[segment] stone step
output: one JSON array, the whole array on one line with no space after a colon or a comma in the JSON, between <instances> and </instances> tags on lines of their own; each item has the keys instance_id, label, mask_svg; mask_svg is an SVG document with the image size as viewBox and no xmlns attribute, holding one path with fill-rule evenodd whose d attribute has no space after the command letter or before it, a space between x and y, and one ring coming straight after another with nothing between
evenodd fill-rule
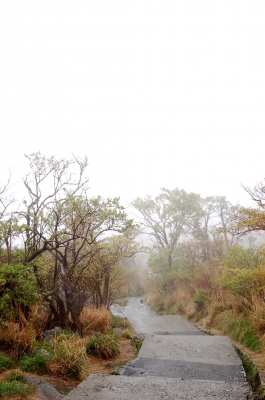
<instances>
[{"instance_id":1,"label":"stone step","mask_svg":"<svg viewBox=\"0 0 265 400\"><path fill-rule=\"evenodd\" d=\"M238 382L237 383L214 381L186 380L180 380L169 378L135 377L127 376L115 376L100 374L92 374L75 389L65 396L63 400L133 400L137 399L142 400L217 400L246 400L251 398L251 390L247 382Z\"/></svg>"},{"instance_id":2,"label":"stone step","mask_svg":"<svg viewBox=\"0 0 265 400\"><path fill-rule=\"evenodd\" d=\"M223 336L214 336L206 335L202 336L184 335L173 336L169 335L157 335L153 336L146 336L139 353L137 357L145 358L149 358L184 361L224 365L243 365L229 337Z\"/></svg>"},{"instance_id":3,"label":"stone step","mask_svg":"<svg viewBox=\"0 0 265 400\"><path fill-rule=\"evenodd\" d=\"M147 358L137 358L119 369L116 373L116 375L122 375L140 377L157 377L174 378L184 380L210 380L214 381L241 382L247 381L246 380L245 372L242 366L238 365L225 365L185 361L171 360Z\"/></svg>"},{"instance_id":4,"label":"stone step","mask_svg":"<svg viewBox=\"0 0 265 400\"><path fill-rule=\"evenodd\" d=\"M136 332L140 333L153 334L157 335L158 334L167 334L171 335L182 334L188 334L193 333L194 335L198 334L199 335L207 335L200 330L178 315L167 315L161 316L155 315L157 316L146 317L142 319L137 319L137 312L134 318L130 317L130 321L132 324Z\"/></svg>"}]
</instances>

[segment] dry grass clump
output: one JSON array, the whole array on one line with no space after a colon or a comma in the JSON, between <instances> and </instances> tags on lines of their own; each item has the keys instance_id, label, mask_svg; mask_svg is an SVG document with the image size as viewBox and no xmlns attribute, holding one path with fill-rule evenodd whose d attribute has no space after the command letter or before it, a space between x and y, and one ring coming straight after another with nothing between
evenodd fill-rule
<instances>
[{"instance_id":1,"label":"dry grass clump","mask_svg":"<svg viewBox=\"0 0 265 400\"><path fill-rule=\"evenodd\" d=\"M50 365L50 369L55 373L61 375L65 375L78 378L81 378L84 372L84 367L86 364L86 358L85 339L80 338L77 334L66 334L62 333L55 337L51 342L53 349L54 356Z\"/></svg>"},{"instance_id":2,"label":"dry grass clump","mask_svg":"<svg viewBox=\"0 0 265 400\"><path fill-rule=\"evenodd\" d=\"M31 311L30 320L31 327L32 326L36 333L36 337L38 338L42 337L43 332L47 329L48 322L49 318L49 314L46 308L42 307L44 306L34 305Z\"/></svg>"},{"instance_id":3,"label":"dry grass clump","mask_svg":"<svg viewBox=\"0 0 265 400\"><path fill-rule=\"evenodd\" d=\"M34 346L33 342L36 337L35 330L30 327L25 327L23 328L19 327L19 324L12 322L6 322L5 324L1 324L0 329L0 343L3 348L7 348L10 352L10 356L16 360L21 356L30 352L34 350Z\"/></svg>"},{"instance_id":4,"label":"dry grass clump","mask_svg":"<svg viewBox=\"0 0 265 400\"><path fill-rule=\"evenodd\" d=\"M116 355L119 354L120 350L119 345L119 337L116 333L109 331L110 332L99 334L97 333L91 336L89 341L86 345L86 350L87 354L96 355L106 359L111 358Z\"/></svg>"},{"instance_id":5,"label":"dry grass clump","mask_svg":"<svg viewBox=\"0 0 265 400\"><path fill-rule=\"evenodd\" d=\"M83 326L83 334L89 334L93 332L101 332L106 333L110 327L111 320L111 316L109 310L105 307L98 308L98 309L94 307L85 307L82 312L80 318L81 322Z\"/></svg>"},{"instance_id":6,"label":"dry grass clump","mask_svg":"<svg viewBox=\"0 0 265 400\"><path fill-rule=\"evenodd\" d=\"M254 295L252 297L252 305L251 310L249 313L249 317L255 330L264 335L265 331L265 316L264 301L263 297Z\"/></svg>"}]
</instances>

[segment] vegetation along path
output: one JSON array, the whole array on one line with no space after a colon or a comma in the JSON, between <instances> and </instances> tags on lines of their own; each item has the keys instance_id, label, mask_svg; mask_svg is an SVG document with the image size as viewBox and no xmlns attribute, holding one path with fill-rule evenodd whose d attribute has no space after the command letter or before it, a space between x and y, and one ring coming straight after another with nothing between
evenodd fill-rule
<instances>
[{"instance_id":1,"label":"vegetation along path","mask_svg":"<svg viewBox=\"0 0 265 400\"><path fill-rule=\"evenodd\" d=\"M167 316L159 316L150 309L146 304L142 304L138 298L129 299L128 305L123 308L123 316L128 318L137 332L144 334L145 338L138 357L120 368L115 375L92 374L75 389L65 396L63 400L128 400L137 398L149 400L172 399L194 400L227 399L240 400L253 398L251 389L245 378L245 374L240 360L230 339L224 336L210 336L204 333L177 315Z\"/></svg>"}]
</instances>

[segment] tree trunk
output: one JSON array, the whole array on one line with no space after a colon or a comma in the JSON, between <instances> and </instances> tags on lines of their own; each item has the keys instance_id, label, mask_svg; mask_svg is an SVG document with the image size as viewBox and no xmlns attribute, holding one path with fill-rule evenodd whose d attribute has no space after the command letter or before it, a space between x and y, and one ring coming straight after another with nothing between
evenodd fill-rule
<instances>
[{"instance_id":1,"label":"tree trunk","mask_svg":"<svg viewBox=\"0 0 265 400\"><path fill-rule=\"evenodd\" d=\"M104 280L103 293L103 297L102 302L104 306L108 307L109 293L109 283L110 279L109 272L108 272L105 277Z\"/></svg>"}]
</instances>

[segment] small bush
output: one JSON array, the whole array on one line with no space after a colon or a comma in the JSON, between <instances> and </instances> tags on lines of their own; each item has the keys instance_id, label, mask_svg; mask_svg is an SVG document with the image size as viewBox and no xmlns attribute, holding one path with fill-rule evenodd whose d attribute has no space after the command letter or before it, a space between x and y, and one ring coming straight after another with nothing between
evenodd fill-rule
<instances>
[{"instance_id":1,"label":"small bush","mask_svg":"<svg viewBox=\"0 0 265 400\"><path fill-rule=\"evenodd\" d=\"M35 388L31 385L29 383L25 383L21 382L14 380L16 381L8 381L10 382L4 381L0 381L0 398L4 396L11 397L15 397L13 396L24 398L29 394L35 391Z\"/></svg>"},{"instance_id":2,"label":"small bush","mask_svg":"<svg viewBox=\"0 0 265 400\"><path fill-rule=\"evenodd\" d=\"M19 367L24 371L33 372L41 374L47 373L49 369L48 366L49 361L46 356L38 355L34 355L30 356L26 356L22 357L19 363Z\"/></svg>"},{"instance_id":3,"label":"small bush","mask_svg":"<svg viewBox=\"0 0 265 400\"><path fill-rule=\"evenodd\" d=\"M131 328L131 325L127 318L123 318L119 316L116 316L112 315L111 318L111 328L117 328L124 329Z\"/></svg>"},{"instance_id":4,"label":"small bush","mask_svg":"<svg viewBox=\"0 0 265 400\"><path fill-rule=\"evenodd\" d=\"M222 330L225 334L229 335L232 339L242 344L251 350L256 351L260 349L260 339L247 317L243 315L237 316L236 317L232 310L228 310L216 316L214 320L214 324L218 329Z\"/></svg>"},{"instance_id":5,"label":"small bush","mask_svg":"<svg viewBox=\"0 0 265 400\"><path fill-rule=\"evenodd\" d=\"M74 377L79 378L82 376L83 370L85 364L86 354L86 350L84 344L84 339L80 339L80 337L76 334L68 334L62 333L55 337L51 342L53 346L54 355L51 366L52 370L56 373Z\"/></svg>"},{"instance_id":6,"label":"small bush","mask_svg":"<svg viewBox=\"0 0 265 400\"><path fill-rule=\"evenodd\" d=\"M26 327L21 329L18 324L12 322L8 322L2 327L0 327L0 343L2 347L12 349L12 357L17 360L20 357L24 355L33 351L34 347L33 341L34 341L36 335L34 330L30 327Z\"/></svg>"},{"instance_id":7,"label":"small bush","mask_svg":"<svg viewBox=\"0 0 265 400\"><path fill-rule=\"evenodd\" d=\"M143 341L143 340L132 339L131 342L131 344L135 347L135 351L136 355L138 354L141 348Z\"/></svg>"},{"instance_id":8,"label":"small bush","mask_svg":"<svg viewBox=\"0 0 265 400\"><path fill-rule=\"evenodd\" d=\"M107 332L109 333L101 334L95 334L91 336L90 340L86 345L86 350L87 354L96 355L106 359L114 356L119 353L119 336L113 332Z\"/></svg>"},{"instance_id":9,"label":"small bush","mask_svg":"<svg viewBox=\"0 0 265 400\"><path fill-rule=\"evenodd\" d=\"M7 369L14 368L14 361L9 357L0 352L0 372L1 372Z\"/></svg>"},{"instance_id":10,"label":"small bush","mask_svg":"<svg viewBox=\"0 0 265 400\"><path fill-rule=\"evenodd\" d=\"M110 326L111 316L109 311L106 307L102 307L98 309L94 307L88 307L84 308L81 314L80 319L83 326L83 333L86 334L94 332L107 332Z\"/></svg>"},{"instance_id":11,"label":"small bush","mask_svg":"<svg viewBox=\"0 0 265 400\"><path fill-rule=\"evenodd\" d=\"M207 293L208 292L204 289L197 289L195 294L192 299L196 306L196 309L199 311L203 309L207 303L209 303L211 300Z\"/></svg>"},{"instance_id":12,"label":"small bush","mask_svg":"<svg viewBox=\"0 0 265 400\"><path fill-rule=\"evenodd\" d=\"M258 336L254 330L250 323L247 319L244 319L236 321L230 323L227 328L225 334L226 332L230 334L231 338L241 343L251 350L256 351L260 349L260 341Z\"/></svg>"},{"instance_id":13,"label":"small bush","mask_svg":"<svg viewBox=\"0 0 265 400\"><path fill-rule=\"evenodd\" d=\"M6 376L5 380L8 382L18 381L20 382L27 383L27 382L23 374L22 374L20 370L18 370L14 369L16 370L12 370L7 373Z\"/></svg>"},{"instance_id":14,"label":"small bush","mask_svg":"<svg viewBox=\"0 0 265 400\"><path fill-rule=\"evenodd\" d=\"M159 304L154 306L154 310L159 314L162 314L165 309L164 304L160 304L162 303Z\"/></svg>"}]
</instances>

